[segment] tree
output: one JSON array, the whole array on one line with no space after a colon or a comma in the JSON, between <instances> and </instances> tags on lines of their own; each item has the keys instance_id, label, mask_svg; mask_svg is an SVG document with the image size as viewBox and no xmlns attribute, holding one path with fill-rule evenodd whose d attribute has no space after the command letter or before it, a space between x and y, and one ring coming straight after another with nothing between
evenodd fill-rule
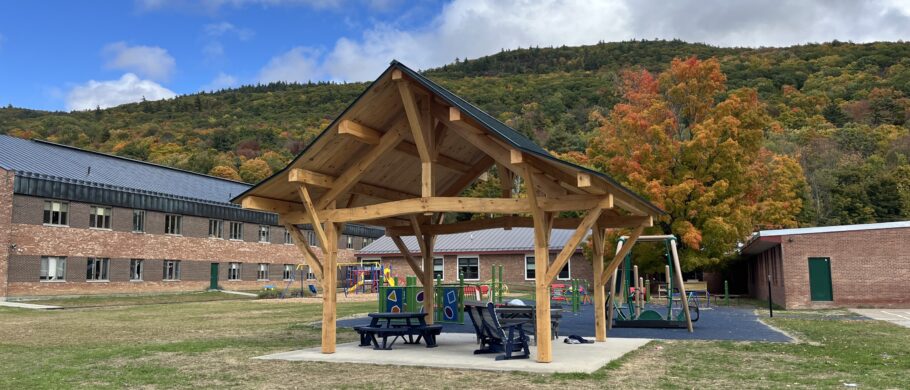
<instances>
[{"instance_id":1,"label":"tree","mask_svg":"<svg viewBox=\"0 0 910 390\"><path fill-rule=\"evenodd\" d=\"M794 227L806 189L804 176L796 160L771 153L763 147L764 132L780 131L753 89L741 89L730 92L724 100L716 103L715 98L726 91L726 79L716 59L701 61L693 57L685 60L675 59L667 70L656 78L648 71L625 71L622 78L623 101L615 106L608 116L597 115L602 125L590 139L587 151L588 162L650 199L670 214L658 223L661 233L679 236L687 257L687 268L717 263L732 252L756 227Z\"/></svg>"},{"instance_id":2,"label":"tree","mask_svg":"<svg viewBox=\"0 0 910 390\"><path fill-rule=\"evenodd\" d=\"M272 172L268 164L263 159L255 158L246 161L240 166L239 175L242 180L248 183L256 183L270 176Z\"/></svg>"},{"instance_id":3,"label":"tree","mask_svg":"<svg viewBox=\"0 0 910 390\"><path fill-rule=\"evenodd\" d=\"M208 173L209 175L223 178L233 180L240 181L241 177L234 168L227 166L223 165L219 165L211 169Z\"/></svg>"}]
</instances>

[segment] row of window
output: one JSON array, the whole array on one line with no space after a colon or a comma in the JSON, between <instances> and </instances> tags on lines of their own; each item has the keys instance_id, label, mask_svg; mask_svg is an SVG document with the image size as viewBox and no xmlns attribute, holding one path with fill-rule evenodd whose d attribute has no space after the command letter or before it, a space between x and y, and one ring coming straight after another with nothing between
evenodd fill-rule
<instances>
[{"instance_id":1,"label":"row of window","mask_svg":"<svg viewBox=\"0 0 910 390\"><path fill-rule=\"evenodd\" d=\"M40 262L40 275L39 279L42 281L65 281L67 269L66 264L67 258L58 256L43 256ZM110 272L110 258L105 258L89 257L86 263L86 281L108 281ZM164 260L163 264L162 277L164 281L175 281L180 279L180 260ZM145 260L141 259L131 259L129 269L131 281L142 281L144 276L145 268Z\"/></svg>"},{"instance_id":2,"label":"row of window","mask_svg":"<svg viewBox=\"0 0 910 390\"><path fill-rule=\"evenodd\" d=\"M40 276L40 281L66 281L66 257L52 256L41 257ZM86 281L109 281L110 265L110 259L89 257L87 261L86 270ZM162 278L166 281L175 281L180 280L180 268L181 262L177 260L163 260ZM130 274L130 281L144 281L145 259L131 259L129 268ZM241 271L242 263L232 261L228 266L228 281L241 281ZM293 264L283 264L283 280L295 280L297 266ZM257 280L269 280L269 263L258 263L257 268ZM307 279L315 279L313 273L307 272Z\"/></svg>"},{"instance_id":3,"label":"row of window","mask_svg":"<svg viewBox=\"0 0 910 390\"><path fill-rule=\"evenodd\" d=\"M457 269L460 275L463 275L465 280L479 280L479 257L473 256L459 256L457 259ZM525 276L525 280L534 280L536 276L535 256L526 256L524 262ZM444 257L435 257L433 263L434 279L445 279L444 266ZM571 279L571 274L570 270L571 258L563 267L558 274L557 279L562 280L567 280ZM366 265L373 264L379 264L381 260L373 259L364 259L361 263Z\"/></svg>"},{"instance_id":4,"label":"row of window","mask_svg":"<svg viewBox=\"0 0 910 390\"><path fill-rule=\"evenodd\" d=\"M49 225L68 226L68 203L57 201L45 201L44 206L43 223ZM89 227L99 229L111 229L112 207L90 206ZM164 234L177 235L182 235L182 215L166 214L164 218ZM208 227L208 238L224 239L224 220L210 219ZM133 210L132 221L132 231L138 233L145 232L146 210ZM228 228L228 240L243 240L243 222L229 221ZM258 241L264 243L271 242L270 229L269 225L258 225ZM345 245L346 249L354 249L354 244L353 236L345 236ZM307 240L312 246L317 244L314 231L307 231ZM290 232L285 229L284 234L284 244L293 244ZM363 238L363 247L374 241L370 238Z\"/></svg>"}]
</instances>

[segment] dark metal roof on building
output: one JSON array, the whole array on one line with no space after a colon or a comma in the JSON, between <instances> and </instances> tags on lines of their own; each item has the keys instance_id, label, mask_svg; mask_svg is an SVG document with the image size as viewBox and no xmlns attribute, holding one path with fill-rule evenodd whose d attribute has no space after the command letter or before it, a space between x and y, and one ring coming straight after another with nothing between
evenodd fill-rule
<instances>
[{"instance_id":1,"label":"dark metal roof on building","mask_svg":"<svg viewBox=\"0 0 910 390\"><path fill-rule=\"evenodd\" d=\"M464 233L440 235L436 238L434 253L441 254L464 254L497 252L530 253L534 251L534 235L533 228L512 228L511 230L499 229L490 229ZM400 254L399 250L390 237L384 236L357 252L357 256L362 257L373 255L381 255ZM550 250L561 250L574 232L570 229L552 229L550 241ZM419 253L420 249L414 236L401 236L402 240L412 253Z\"/></svg>"},{"instance_id":2,"label":"dark metal roof on building","mask_svg":"<svg viewBox=\"0 0 910 390\"><path fill-rule=\"evenodd\" d=\"M109 186L165 194L210 202L229 203L231 198L251 187L246 184L144 162L42 141L31 141L0 134L0 166L8 170L52 177L66 180L86 182L104 186Z\"/></svg>"}]
</instances>

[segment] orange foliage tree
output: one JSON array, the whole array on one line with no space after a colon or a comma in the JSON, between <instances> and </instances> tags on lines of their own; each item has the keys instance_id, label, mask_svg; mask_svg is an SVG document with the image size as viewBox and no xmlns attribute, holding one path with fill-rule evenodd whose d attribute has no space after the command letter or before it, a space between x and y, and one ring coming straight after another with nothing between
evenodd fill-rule
<instances>
[{"instance_id":1,"label":"orange foliage tree","mask_svg":"<svg viewBox=\"0 0 910 390\"><path fill-rule=\"evenodd\" d=\"M702 61L693 57L685 60L675 59L668 70L656 77L647 71L625 71L622 80L623 101L615 106L609 115L594 114L601 124L589 141L586 156L571 156L609 174L646 197L670 214L657 223L663 234L676 234L686 252L686 268L715 264L728 255L757 227L795 227L806 185L803 173L797 161L791 157L773 154L763 147L765 132L780 131L753 89L741 89L726 93L726 79L715 59ZM727 96L717 103L716 97Z\"/></svg>"}]
</instances>

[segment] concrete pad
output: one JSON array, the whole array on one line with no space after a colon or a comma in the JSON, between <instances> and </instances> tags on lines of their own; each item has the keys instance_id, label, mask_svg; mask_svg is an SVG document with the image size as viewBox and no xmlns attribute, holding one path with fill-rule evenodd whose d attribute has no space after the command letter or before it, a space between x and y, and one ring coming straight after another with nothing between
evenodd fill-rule
<instances>
[{"instance_id":1,"label":"concrete pad","mask_svg":"<svg viewBox=\"0 0 910 390\"><path fill-rule=\"evenodd\" d=\"M910 309L849 309L853 312L872 319L886 321L902 326L910 328Z\"/></svg>"},{"instance_id":2,"label":"concrete pad","mask_svg":"<svg viewBox=\"0 0 910 390\"><path fill-rule=\"evenodd\" d=\"M64 308L60 306L58 306L33 304L18 302L0 301L0 306L18 308L38 310L59 310Z\"/></svg>"},{"instance_id":3,"label":"concrete pad","mask_svg":"<svg viewBox=\"0 0 910 390\"><path fill-rule=\"evenodd\" d=\"M217 290L223 293L237 295L251 297L258 297L258 295L253 293L242 292L238 291L222 290Z\"/></svg>"},{"instance_id":4,"label":"concrete pad","mask_svg":"<svg viewBox=\"0 0 910 390\"><path fill-rule=\"evenodd\" d=\"M438 348L426 348L424 344L414 345L407 345L397 342L391 350L375 350L370 347L361 347L356 343L337 344L335 354L322 354L319 347L255 357L256 359L298 361L311 361L389 365L438 367L442 368L497 371L521 371L537 373L590 373L651 341L650 339L619 338L609 338L606 343L583 344L565 344L562 339L554 340L551 363L538 363L533 359L536 354L536 346L531 346L531 358L527 359L495 361L496 354L473 355L473 351L479 348L474 334L444 333L437 337Z\"/></svg>"}]
</instances>

